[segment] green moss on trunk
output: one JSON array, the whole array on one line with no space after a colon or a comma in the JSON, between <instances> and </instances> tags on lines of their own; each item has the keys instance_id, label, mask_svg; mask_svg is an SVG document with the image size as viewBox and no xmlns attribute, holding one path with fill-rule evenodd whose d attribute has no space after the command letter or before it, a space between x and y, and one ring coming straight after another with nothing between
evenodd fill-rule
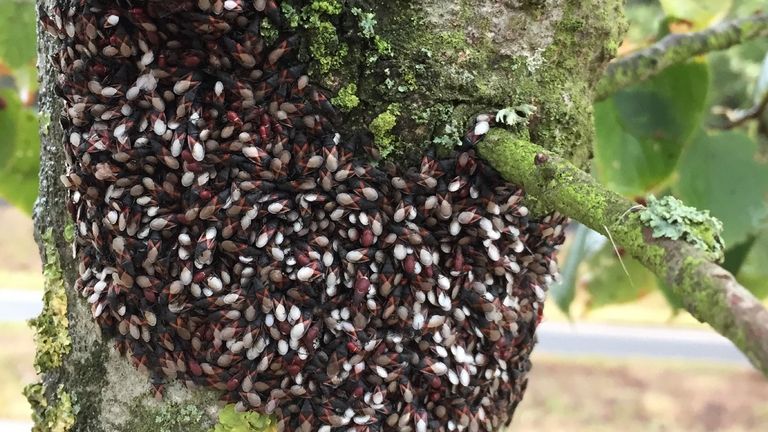
<instances>
[{"instance_id":1,"label":"green moss on trunk","mask_svg":"<svg viewBox=\"0 0 768 432\"><path fill-rule=\"evenodd\" d=\"M297 27L307 39L303 53L311 62L312 78L336 94L335 101L344 112L338 123L342 133L349 135L372 127L378 146L397 161L415 164L427 148L453 146L473 115L525 103L535 106L538 113L530 124L531 139L583 166L590 157L593 132L591 106L592 88L604 65L614 54L624 30L620 0L558 1L548 3L528 2L518 8L494 1L396 0L378 3L365 10L363 1L347 2L341 8L337 2L304 2L291 2L303 17ZM399 107L393 123L389 107L393 104ZM356 90L352 99L350 90L354 84Z\"/></svg>"},{"instance_id":2,"label":"green moss on trunk","mask_svg":"<svg viewBox=\"0 0 768 432\"><path fill-rule=\"evenodd\" d=\"M43 382L29 385L24 389L24 394L32 407L34 424L32 432L67 432L75 422L71 398L66 389L62 385L52 386L47 384L45 378L50 374L55 374L62 365L65 357L70 351L71 343L68 326L66 287L63 277L59 254L53 235L53 230L49 228L42 236L45 261L43 272L45 278L43 300L43 309L39 316L28 322L34 330L37 350L34 364L37 372L43 376Z\"/></svg>"},{"instance_id":3,"label":"green moss on trunk","mask_svg":"<svg viewBox=\"0 0 768 432\"><path fill-rule=\"evenodd\" d=\"M66 291L61 268L59 254L53 236L53 231L49 228L43 236L46 260L43 271L45 277L43 300L43 309L40 315L30 321L30 325L35 331L35 340L37 347L35 362L35 367L38 373L45 373L60 367L65 355L69 353L71 343L68 331L67 304Z\"/></svg>"},{"instance_id":4,"label":"green moss on trunk","mask_svg":"<svg viewBox=\"0 0 768 432\"><path fill-rule=\"evenodd\" d=\"M26 397L33 409L33 423L32 432L68 432L76 422L71 399L68 392L62 386L58 386L55 390L48 388L43 384L33 384L25 387L24 394Z\"/></svg>"}]
</instances>

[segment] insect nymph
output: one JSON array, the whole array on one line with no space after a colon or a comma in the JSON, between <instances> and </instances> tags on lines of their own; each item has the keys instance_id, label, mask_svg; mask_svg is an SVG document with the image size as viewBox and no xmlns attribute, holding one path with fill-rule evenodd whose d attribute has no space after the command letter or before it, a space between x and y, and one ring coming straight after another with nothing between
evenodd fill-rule
<instances>
[{"instance_id":1,"label":"insect nymph","mask_svg":"<svg viewBox=\"0 0 768 432\"><path fill-rule=\"evenodd\" d=\"M279 4L273 1L136 1L124 9L119 2L84 1L44 14L44 26L64 44L54 58L68 122L66 148L72 166L62 180L70 191L70 208L76 223L80 275L77 286L90 303L94 318L138 368L146 371L159 390L171 379L218 389L238 407L276 415L285 431L493 431L507 423L524 390L528 360L548 283L557 269L552 254L562 241L564 218L556 214L532 220L520 188L504 182L470 150L493 123L492 116L478 116L465 140L469 148L442 159L426 155L418 168L405 169L386 161L373 164L371 148L339 133L330 119L338 115L325 93L311 83L297 57L298 36L282 26ZM260 24L267 21L280 31L277 41L269 45L259 33Z\"/></svg>"}]
</instances>

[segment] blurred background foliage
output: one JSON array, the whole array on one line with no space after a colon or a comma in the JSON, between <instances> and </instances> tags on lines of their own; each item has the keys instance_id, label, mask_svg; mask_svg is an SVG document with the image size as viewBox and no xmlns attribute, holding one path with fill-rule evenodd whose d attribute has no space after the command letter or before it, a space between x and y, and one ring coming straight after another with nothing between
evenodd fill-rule
<instances>
[{"instance_id":1,"label":"blurred background foliage","mask_svg":"<svg viewBox=\"0 0 768 432\"><path fill-rule=\"evenodd\" d=\"M727 251L724 266L760 298L768 297L768 198L768 113L739 125L732 125L726 115L761 104L768 96L768 39L758 39L725 51L709 54L672 67L651 79L622 90L610 98L595 104L596 139L593 175L614 190L641 204L652 194L658 196L671 194L700 209L706 209L723 222ZM656 277L601 236L577 225L561 257L561 280L552 287L552 299L565 314L585 313L604 306L638 301L657 292L664 295L674 315L681 304ZM701 30L724 20L748 16L768 7L763 0L633 0L626 4L630 30L620 50L620 56L645 47L672 33Z\"/></svg>"},{"instance_id":2,"label":"blurred background foliage","mask_svg":"<svg viewBox=\"0 0 768 432\"><path fill-rule=\"evenodd\" d=\"M36 63L36 20L34 0L1 0L0 5L0 132L0 196L25 212L31 214L34 201L37 195L38 187L39 153L40 146L39 141L38 117L35 105L37 90Z\"/></svg>"},{"instance_id":3,"label":"blurred background foliage","mask_svg":"<svg viewBox=\"0 0 768 432\"><path fill-rule=\"evenodd\" d=\"M642 204L649 194L661 195L672 194L701 209L706 209L724 222L727 250L725 266L760 297L768 297L768 266L763 265L768 254L768 114L731 128L723 112L752 107L768 95L768 39L749 42L726 51L710 54L670 68L652 79L623 90L609 99L595 104L596 139L593 173L601 182ZM37 192L37 175L39 168L39 126L49 115L38 115L35 104L37 92L35 34L35 9L33 0L1 0L0 5L0 131L0 196L30 215ZM576 224L561 259L562 279L552 289L552 298L561 310L570 315L574 309L583 313L602 306L635 301L653 293L668 293L660 281L609 241ZM747 16L766 6L763 0L635 0L627 3L630 30L620 50L621 55L649 45L671 32L696 31L728 18ZM679 300L665 294L673 310L679 309Z\"/></svg>"}]
</instances>

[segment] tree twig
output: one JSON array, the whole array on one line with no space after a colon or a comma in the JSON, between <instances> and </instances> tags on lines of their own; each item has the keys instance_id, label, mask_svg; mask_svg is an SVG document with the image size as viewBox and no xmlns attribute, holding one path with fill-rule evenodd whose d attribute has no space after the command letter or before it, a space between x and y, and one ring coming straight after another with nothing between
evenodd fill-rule
<instances>
[{"instance_id":1,"label":"tree twig","mask_svg":"<svg viewBox=\"0 0 768 432\"><path fill-rule=\"evenodd\" d=\"M596 101L602 100L630 85L647 79L657 74L672 65L686 61L695 56L718 50L723 50L742 43L748 40L768 36L768 14L763 13L746 18L724 22L702 31L693 33L669 35L650 47L632 53L609 64L603 76L597 84L594 97Z\"/></svg>"},{"instance_id":2,"label":"tree twig","mask_svg":"<svg viewBox=\"0 0 768 432\"><path fill-rule=\"evenodd\" d=\"M746 109L729 109L727 108L715 111L716 114L721 114L726 117L727 123L721 127L724 129L732 129L740 126L750 120L759 119L768 107L768 91L758 103Z\"/></svg>"},{"instance_id":3,"label":"tree twig","mask_svg":"<svg viewBox=\"0 0 768 432\"><path fill-rule=\"evenodd\" d=\"M750 360L754 366L768 376L768 310L728 272L711 261L707 253L682 241L652 238L651 230L642 223L638 212L627 212L636 204L602 186L591 176L574 165L537 145L518 139L508 131L493 129L478 146L478 151L505 179L523 186L530 196L546 209L560 212L603 234L610 232L616 243L667 282L682 300L685 307L694 317L708 324L721 334L731 340Z\"/></svg>"}]
</instances>

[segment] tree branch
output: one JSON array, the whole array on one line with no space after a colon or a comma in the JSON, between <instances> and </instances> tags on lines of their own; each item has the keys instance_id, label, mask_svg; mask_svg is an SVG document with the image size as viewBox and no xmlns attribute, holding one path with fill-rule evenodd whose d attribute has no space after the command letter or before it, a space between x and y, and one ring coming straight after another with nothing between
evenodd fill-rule
<instances>
[{"instance_id":1,"label":"tree branch","mask_svg":"<svg viewBox=\"0 0 768 432\"><path fill-rule=\"evenodd\" d=\"M768 108L768 92L767 92L760 101L754 105L746 109L723 109L718 112L725 116L727 123L721 128L726 129L732 129L742 125L748 121L756 119L759 119Z\"/></svg>"},{"instance_id":2,"label":"tree branch","mask_svg":"<svg viewBox=\"0 0 768 432\"><path fill-rule=\"evenodd\" d=\"M768 376L768 310L728 272L711 261L707 253L682 241L652 238L651 230L642 224L634 203L607 189L588 174L567 161L530 142L520 140L507 131L494 128L478 146L478 152L507 180L523 186L531 197L544 208L562 213L605 235L610 234L615 243L669 283L673 290L683 301L685 308L696 318L711 325L715 330L732 341L750 360L754 366Z\"/></svg>"},{"instance_id":3,"label":"tree branch","mask_svg":"<svg viewBox=\"0 0 768 432\"><path fill-rule=\"evenodd\" d=\"M652 46L632 53L609 64L603 76L598 83L595 92L594 100L599 101L605 99L623 88L635 83L643 81L659 73L668 67L685 61L693 57L713 51L726 49L752 39L768 36L768 14L763 13L746 18L725 22L699 32L684 34L670 34Z\"/></svg>"}]
</instances>

